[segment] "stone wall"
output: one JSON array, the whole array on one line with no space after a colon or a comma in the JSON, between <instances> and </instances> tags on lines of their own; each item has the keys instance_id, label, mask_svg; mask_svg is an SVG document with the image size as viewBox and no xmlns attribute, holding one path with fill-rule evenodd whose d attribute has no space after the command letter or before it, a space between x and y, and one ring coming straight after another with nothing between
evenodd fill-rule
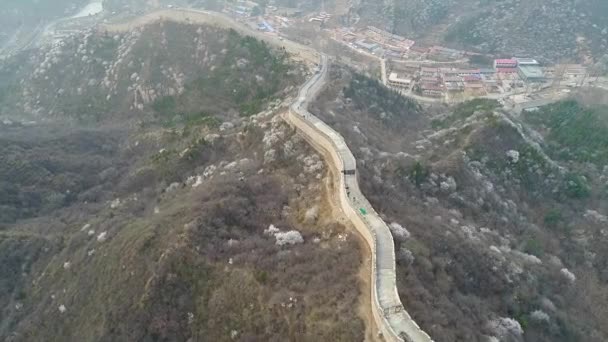
<instances>
[{"instance_id":1,"label":"stone wall","mask_svg":"<svg viewBox=\"0 0 608 342\"><path fill-rule=\"evenodd\" d=\"M287 122L301 132L305 138L317 151L323 155L328 165L338 179L340 207L366 242L372 251L372 278L371 295L373 307L372 311L375 321L386 341L431 341L430 337L419 328L402 306L396 287L395 259L394 244L390 230L361 193L358 186L356 175L345 175L342 170L355 166L354 157L339 134L310 113L301 109L297 112L300 107L294 105L284 117ZM364 208L367 212L364 216L358 208Z\"/></svg>"}]
</instances>

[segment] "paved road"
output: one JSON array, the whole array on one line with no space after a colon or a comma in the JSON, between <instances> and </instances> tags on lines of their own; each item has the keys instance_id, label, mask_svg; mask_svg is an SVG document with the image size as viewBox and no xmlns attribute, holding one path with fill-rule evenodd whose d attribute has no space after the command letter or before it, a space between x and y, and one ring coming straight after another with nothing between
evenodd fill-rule
<instances>
[{"instance_id":1,"label":"paved road","mask_svg":"<svg viewBox=\"0 0 608 342\"><path fill-rule=\"evenodd\" d=\"M381 64L381 77L382 83L386 86L388 86L387 75L386 60L385 58L381 58L380 62Z\"/></svg>"},{"instance_id":2,"label":"paved road","mask_svg":"<svg viewBox=\"0 0 608 342\"><path fill-rule=\"evenodd\" d=\"M338 156L337 169L343 171L339 174L340 180L340 196L342 209L357 228L363 226L362 234L370 246L372 253L372 292L373 312L380 330L387 341L428 342L433 341L414 321L403 307L397 291L396 282L395 253L392 235L388 227L361 192L358 184L356 170L356 160L341 135L307 110L308 104L318 93L325 83L328 71L328 57L322 54L321 61L321 69L301 88L296 101L292 104L290 114L293 118L289 120L305 134L309 140L327 140L331 149L329 153ZM337 162L331 159L327 162ZM298 126L301 124L309 126Z\"/></svg>"}]
</instances>

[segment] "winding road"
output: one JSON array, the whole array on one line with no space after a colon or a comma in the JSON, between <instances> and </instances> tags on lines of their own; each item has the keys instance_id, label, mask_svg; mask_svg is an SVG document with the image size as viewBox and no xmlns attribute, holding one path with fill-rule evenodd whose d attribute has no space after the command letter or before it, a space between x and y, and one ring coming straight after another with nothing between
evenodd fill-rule
<instances>
[{"instance_id":1,"label":"winding road","mask_svg":"<svg viewBox=\"0 0 608 342\"><path fill-rule=\"evenodd\" d=\"M321 68L302 86L296 99L285 118L288 123L298 129L317 151L325 156L326 162L337 171L339 179L339 200L341 208L368 244L372 253L372 280L371 284L372 310L376 323L385 340L390 341L421 342L428 342L432 341L429 335L422 330L410 316L403 306L399 297L396 285L396 270L394 242L389 228L376 212L360 190L357 179L356 160L341 135L307 110L309 102L318 94L326 82L328 70L328 56L321 55Z\"/></svg>"}]
</instances>

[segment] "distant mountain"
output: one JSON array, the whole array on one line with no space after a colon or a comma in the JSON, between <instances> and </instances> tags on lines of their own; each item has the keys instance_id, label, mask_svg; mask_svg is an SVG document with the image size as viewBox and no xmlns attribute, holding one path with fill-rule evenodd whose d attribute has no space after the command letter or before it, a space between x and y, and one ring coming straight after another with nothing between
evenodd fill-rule
<instances>
[{"instance_id":1,"label":"distant mountain","mask_svg":"<svg viewBox=\"0 0 608 342\"><path fill-rule=\"evenodd\" d=\"M32 42L34 37L38 34L44 31L45 27L51 22L58 19L76 14L88 1L86 0L19 0L5 0L0 5L0 57L11 52L18 48L22 48Z\"/></svg>"},{"instance_id":2,"label":"distant mountain","mask_svg":"<svg viewBox=\"0 0 608 342\"><path fill-rule=\"evenodd\" d=\"M89 0L4 0L0 6L0 32L10 32L22 26L35 25L41 22L69 15L75 13L82 6L84 6Z\"/></svg>"},{"instance_id":3,"label":"distant mountain","mask_svg":"<svg viewBox=\"0 0 608 342\"><path fill-rule=\"evenodd\" d=\"M457 47L508 56L515 55L529 55L544 60L557 61L561 59L583 59L587 56L599 57L606 53L608 46L608 2L601 0L574 1L568 0L536 0L532 1L516 0L431 0L427 1L407 0L390 0L380 1L362 0L358 11L364 20L399 34L418 39L430 39Z\"/></svg>"}]
</instances>

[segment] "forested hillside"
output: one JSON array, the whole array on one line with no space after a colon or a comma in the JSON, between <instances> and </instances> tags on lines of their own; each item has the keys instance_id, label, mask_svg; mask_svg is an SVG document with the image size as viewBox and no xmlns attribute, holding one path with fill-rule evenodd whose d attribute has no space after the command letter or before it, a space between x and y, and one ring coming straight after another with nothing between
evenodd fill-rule
<instances>
[{"instance_id":1,"label":"forested hillside","mask_svg":"<svg viewBox=\"0 0 608 342\"><path fill-rule=\"evenodd\" d=\"M4 91L13 95L0 97L0 114L18 113L32 117L61 117L90 123L114 118L148 120L152 114L167 116L189 116L203 112L209 115L224 113L235 115L250 115L257 112L276 97L291 90L302 79L297 75L302 69L295 65L287 65L287 52L270 49L265 43L249 37L242 37L232 31L161 22L126 33L113 34L103 31L92 30L35 53L27 63L22 63L23 56L17 56L0 67L0 71L14 81L4 86Z\"/></svg>"},{"instance_id":2,"label":"forested hillside","mask_svg":"<svg viewBox=\"0 0 608 342\"><path fill-rule=\"evenodd\" d=\"M436 341L547 341L606 341L608 334L604 323L608 318L606 259L608 208L608 169L606 165L606 107L581 104L573 100L557 103L521 115L522 122L515 119L494 100L479 99L449 107L436 105L421 107L393 93L381 85L336 64L332 67L331 86L315 103L312 111L340 132L357 158L363 192L392 229L397 253L399 294L408 312Z\"/></svg>"},{"instance_id":3,"label":"forested hillside","mask_svg":"<svg viewBox=\"0 0 608 342\"><path fill-rule=\"evenodd\" d=\"M327 170L320 157L277 116L288 106L306 72L304 67L293 62L285 52L249 37L214 27L162 23L121 34L88 31L47 50L27 52L1 65L0 141L0 341L283 341L295 339L331 341L362 341L367 326L358 309L362 304L359 271L363 261L358 238L335 217L325 185Z\"/></svg>"},{"instance_id":4,"label":"forested hillside","mask_svg":"<svg viewBox=\"0 0 608 342\"><path fill-rule=\"evenodd\" d=\"M367 21L402 35L419 39L431 37L454 47L469 49L497 54L514 55L529 55L540 59L556 62L562 59L579 59L588 54L592 55L597 59L606 54L608 47L608 25L605 19L608 15L608 2L601 0L591 0L581 1L559 0L555 1L545 0L526 1L520 0L485 0L481 1L461 0L433 0L429 1L401 0L370 1L363 0L359 10L360 15Z\"/></svg>"}]
</instances>

